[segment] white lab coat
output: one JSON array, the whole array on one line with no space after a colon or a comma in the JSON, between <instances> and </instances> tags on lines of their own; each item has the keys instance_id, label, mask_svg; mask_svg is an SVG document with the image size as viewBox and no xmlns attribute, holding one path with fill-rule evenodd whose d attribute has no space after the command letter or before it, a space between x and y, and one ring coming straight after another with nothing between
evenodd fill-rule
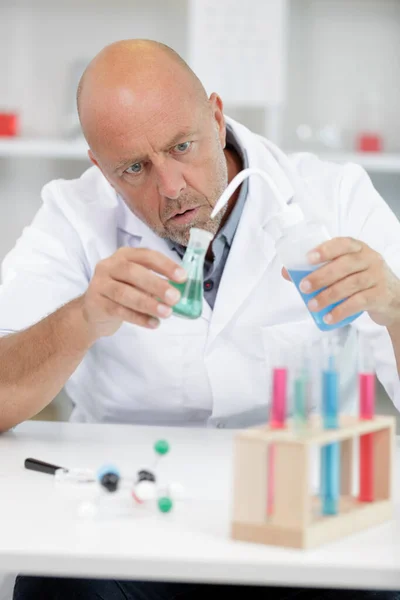
<instances>
[{"instance_id":1,"label":"white lab coat","mask_svg":"<svg viewBox=\"0 0 400 600\"><path fill-rule=\"evenodd\" d=\"M322 334L314 324L294 286L282 278L281 267L268 226L269 219L277 210L275 199L268 186L258 176L249 179L249 193L220 285L214 311L205 302L201 318L192 322L172 315L158 330L148 330L125 323L114 336L98 339L65 386L75 406L71 419L76 421L144 423L203 426L234 427L256 424L267 420L270 391L270 370L282 349L288 357L307 340L318 342ZM0 290L0 332L4 334L25 328L85 291L99 261L109 256L122 246L153 248L179 262L178 256L128 209L96 167L91 167L78 180L49 182L43 189L43 206L3 263L3 284ZM353 164L343 166L322 162L314 155L302 154L288 157L272 144L231 119L227 118L248 153L249 166L269 170L286 201L298 202L308 217L324 222L333 236L350 236L363 240L382 254L400 277L400 225L391 211L375 190L363 169ZM341 341L346 349L342 354L343 405L354 410L355 359L352 332L358 327L368 333L374 347L378 375L396 406L400 406L399 383L393 350L386 329L376 325L364 314L352 327L341 331ZM320 356L316 345L315 356Z\"/></svg>"}]
</instances>

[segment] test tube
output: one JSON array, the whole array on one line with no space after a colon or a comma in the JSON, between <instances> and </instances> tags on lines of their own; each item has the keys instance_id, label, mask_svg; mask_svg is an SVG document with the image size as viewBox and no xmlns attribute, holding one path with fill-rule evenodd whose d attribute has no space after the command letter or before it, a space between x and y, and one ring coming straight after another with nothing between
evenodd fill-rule
<instances>
[{"instance_id":1,"label":"test tube","mask_svg":"<svg viewBox=\"0 0 400 600\"><path fill-rule=\"evenodd\" d=\"M359 418L362 420L368 420L373 419L375 411L375 371L373 355L370 345L363 335L359 335L358 342L358 379L359 401ZM372 502L374 499L373 487L374 489L374 438L372 433L360 436L359 453L359 500L362 502Z\"/></svg>"},{"instance_id":2,"label":"test tube","mask_svg":"<svg viewBox=\"0 0 400 600\"><path fill-rule=\"evenodd\" d=\"M287 404L287 383L288 375L286 366L282 354L278 352L279 360L273 365L271 375L272 379L271 390L271 404L269 425L273 429L281 429L286 426ZM275 482L275 463L276 447L270 443L268 450L268 458L267 497L267 515L273 514Z\"/></svg>"},{"instance_id":3,"label":"test tube","mask_svg":"<svg viewBox=\"0 0 400 600\"><path fill-rule=\"evenodd\" d=\"M338 427L339 398L339 376L337 364L338 344L336 334L323 339L323 359L322 384L322 413L323 425L325 429L334 429ZM337 514L340 490L340 446L339 442L335 442L326 445L321 448L321 490L322 512L325 515L332 515Z\"/></svg>"},{"instance_id":4,"label":"test tube","mask_svg":"<svg viewBox=\"0 0 400 600\"><path fill-rule=\"evenodd\" d=\"M310 344L306 344L301 348L301 352L297 353L294 359L293 370L292 369L293 381L292 389L293 399L292 405L294 425L298 433L305 431L308 420L308 414L311 403L312 388L311 383L311 348Z\"/></svg>"}]
</instances>

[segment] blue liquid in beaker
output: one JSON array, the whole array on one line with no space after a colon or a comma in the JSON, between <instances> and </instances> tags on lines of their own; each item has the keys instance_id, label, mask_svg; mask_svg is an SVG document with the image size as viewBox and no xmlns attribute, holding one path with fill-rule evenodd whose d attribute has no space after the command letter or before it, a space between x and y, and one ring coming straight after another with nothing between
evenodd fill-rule
<instances>
[{"instance_id":1,"label":"blue liquid in beaker","mask_svg":"<svg viewBox=\"0 0 400 600\"><path fill-rule=\"evenodd\" d=\"M319 329L323 331L327 331L339 328L349 324L352 322L362 314L362 312L356 313L356 314L346 318L339 322L332 325L328 325L323 321L323 317L330 312L335 307L345 301L343 300L328 306L320 311L316 312L310 312L311 315ZM324 288L308 294L300 291L299 286L302 280L308 275L313 272L313 268L308 270L287 270L293 282L298 290L307 307L307 305L310 300L321 292Z\"/></svg>"}]
</instances>

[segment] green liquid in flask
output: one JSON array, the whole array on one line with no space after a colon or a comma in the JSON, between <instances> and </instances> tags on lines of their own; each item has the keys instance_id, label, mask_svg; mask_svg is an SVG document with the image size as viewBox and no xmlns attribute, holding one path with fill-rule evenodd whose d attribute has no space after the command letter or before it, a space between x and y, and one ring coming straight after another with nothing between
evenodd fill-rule
<instances>
[{"instance_id":1,"label":"green liquid in flask","mask_svg":"<svg viewBox=\"0 0 400 600\"><path fill-rule=\"evenodd\" d=\"M179 290L181 294L181 300L173 308L173 312L178 315L191 319L195 319L201 316L202 310L202 297L203 293L202 286L202 282L195 279L189 279L185 282L180 284L173 282L169 283Z\"/></svg>"},{"instance_id":2,"label":"green liquid in flask","mask_svg":"<svg viewBox=\"0 0 400 600\"><path fill-rule=\"evenodd\" d=\"M187 274L187 279L184 283L168 282L173 286L180 291L181 295L179 302L172 307L173 312L179 316L190 319L196 319L200 317L202 313L203 301L203 281L204 277L203 272L206 251L212 237L210 233L193 228L188 246L183 259L183 267Z\"/></svg>"}]
</instances>

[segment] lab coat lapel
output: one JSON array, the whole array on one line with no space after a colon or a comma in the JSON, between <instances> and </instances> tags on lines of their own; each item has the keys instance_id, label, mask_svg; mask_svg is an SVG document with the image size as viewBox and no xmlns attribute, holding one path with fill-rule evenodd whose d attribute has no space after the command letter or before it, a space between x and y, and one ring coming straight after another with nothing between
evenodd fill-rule
<instances>
[{"instance_id":1,"label":"lab coat lapel","mask_svg":"<svg viewBox=\"0 0 400 600\"><path fill-rule=\"evenodd\" d=\"M208 345L210 345L240 309L263 275L276 254L274 238L268 231L268 222L280 209L270 188L260 177L252 175L248 180L249 185L247 198L228 258L220 284L212 317ZM245 132L244 137L241 141L245 144L249 159L250 166L264 169L272 175L286 202L294 196L294 190L284 171L266 148L252 137L249 141Z\"/></svg>"}]
</instances>

